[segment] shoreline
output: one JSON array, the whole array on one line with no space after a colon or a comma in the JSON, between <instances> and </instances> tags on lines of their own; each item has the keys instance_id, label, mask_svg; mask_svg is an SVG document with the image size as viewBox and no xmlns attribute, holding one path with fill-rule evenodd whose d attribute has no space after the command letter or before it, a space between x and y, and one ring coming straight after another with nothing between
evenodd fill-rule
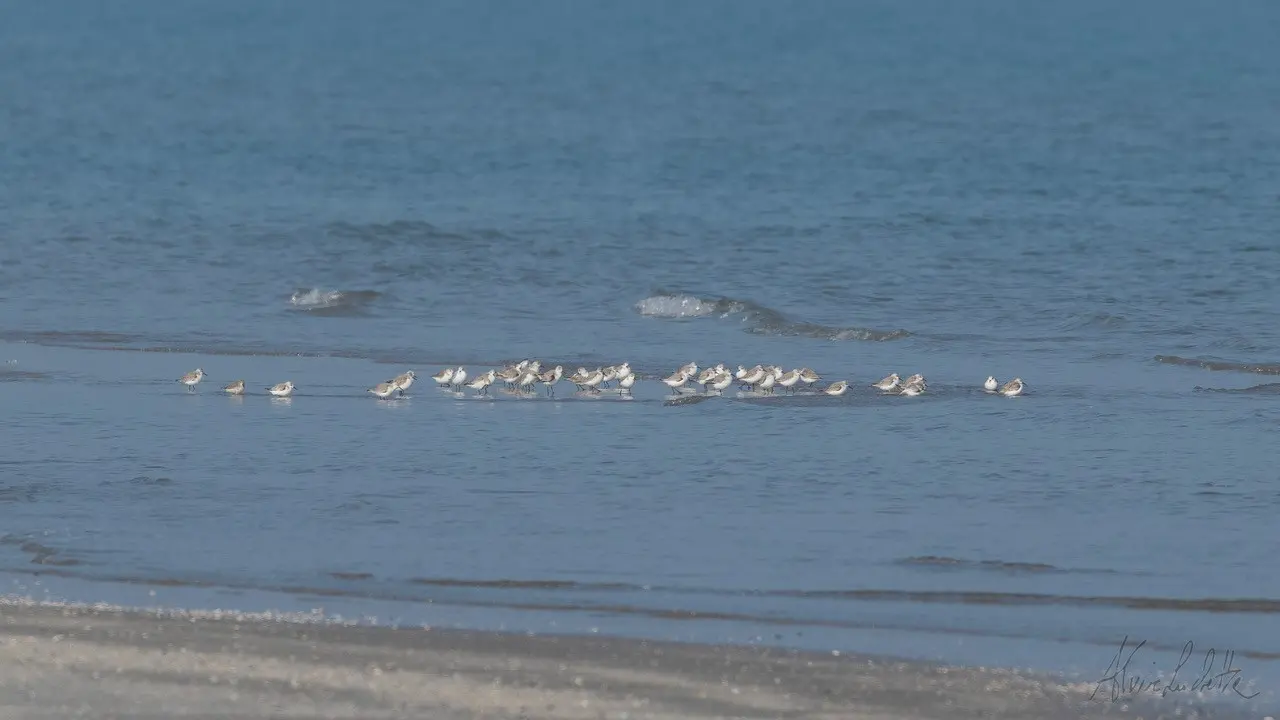
<instances>
[{"instance_id":1,"label":"shoreline","mask_svg":"<svg viewBox=\"0 0 1280 720\"><path fill-rule=\"evenodd\" d=\"M758 718L791 717L841 719L1066 718L1258 717L1221 703L1198 704L1191 698L1088 699L1095 687L1015 670L951 666L878 657L735 645L708 645L599 636L542 635L432 628L400 628L333 623L316 616L220 611L148 610L15 599L0 597L0 715L7 717L367 718L382 717L481 718Z\"/></svg>"}]
</instances>

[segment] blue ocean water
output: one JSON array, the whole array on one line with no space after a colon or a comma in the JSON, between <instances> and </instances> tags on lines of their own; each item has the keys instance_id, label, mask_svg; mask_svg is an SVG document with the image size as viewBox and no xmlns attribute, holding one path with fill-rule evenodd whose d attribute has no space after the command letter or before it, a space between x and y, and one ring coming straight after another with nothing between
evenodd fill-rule
<instances>
[{"instance_id":1,"label":"blue ocean water","mask_svg":"<svg viewBox=\"0 0 1280 720\"><path fill-rule=\"evenodd\" d=\"M1268 3L726 3L298 3L233 1L207 5L75 2L7 7L0 35L0 391L6 411L0 453L0 565L10 592L132 604L314 607L402 622L761 642L1077 672L1087 681L1104 669L1124 636L1147 639L1152 668L1171 671L1184 644L1234 650L1243 675L1271 693L1280 681L1276 441L1280 418L1280 52L1280 8ZM572 369L629 361L644 377L633 394L474 398L429 388L428 374L459 363L475 373L531 356ZM685 362L806 366L855 386L843 398L726 396L673 406L658 379ZM922 397L879 396L868 384L893 371L930 378ZM364 389L409 368L421 375L406 399L380 403ZM987 374L1027 381L1023 398L981 392ZM194 394L173 381L197 366L210 375ZM271 400L262 388L291 378L296 396ZM228 399L217 388L243 377L251 395Z\"/></svg>"}]
</instances>

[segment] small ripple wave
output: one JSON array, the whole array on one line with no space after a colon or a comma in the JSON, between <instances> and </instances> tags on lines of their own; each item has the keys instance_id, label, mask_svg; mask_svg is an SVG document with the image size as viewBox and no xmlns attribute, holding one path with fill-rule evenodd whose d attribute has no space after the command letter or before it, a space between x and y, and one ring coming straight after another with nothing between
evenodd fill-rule
<instances>
[{"instance_id":1,"label":"small ripple wave","mask_svg":"<svg viewBox=\"0 0 1280 720\"><path fill-rule=\"evenodd\" d=\"M745 300L723 297L702 297L684 292L660 290L634 304L635 311L643 316L664 319L689 319L711 317L723 319L739 319L747 333L772 336L805 337L836 341L852 340L871 341L886 341L909 337L911 333L904 329L884 330L859 327L838 327L792 320L776 310Z\"/></svg>"},{"instance_id":2,"label":"small ripple wave","mask_svg":"<svg viewBox=\"0 0 1280 720\"><path fill-rule=\"evenodd\" d=\"M371 290L355 290L351 291L333 290L326 290L319 288L298 288L291 294L289 302L292 309L302 311L321 316L349 316L366 314L366 306L380 298L382 293Z\"/></svg>"}]
</instances>

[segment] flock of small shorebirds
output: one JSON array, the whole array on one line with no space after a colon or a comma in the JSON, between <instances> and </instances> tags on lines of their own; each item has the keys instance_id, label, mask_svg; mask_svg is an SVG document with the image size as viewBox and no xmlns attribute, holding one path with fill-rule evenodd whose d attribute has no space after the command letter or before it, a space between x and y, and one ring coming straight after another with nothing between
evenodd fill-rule
<instances>
[{"instance_id":1,"label":"flock of small shorebirds","mask_svg":"<svg viewBox=\"0 0 1280 720\"><path fill-rule=\"evenodd\" d=\"M582 391L596 393L616 382L618 392L629 395L638 378L627 363L590 370L579 367L574 375L564 378L564 367L559 365L544 371L539 360L524 360L500 369L492 369L471 378L463 366L447 368L430 377L439 388L461 392L463 388L470 388L480 395L487 395L490 386L501 380L510 391L519 394L532 393L537 382L544 385L549 396L554 394L554 387L563 378ZM811 388L823 378L808 367L784 371L781 367L758 365L748 368L741 366L732 372L722 364L700 370L696 362L691 362L660 381L674 392L697 391L692 385L701 386L704 393L720 393L736 382L741 389L772 396L780 386L788 394ZM903 380L895 372L870 386L888 394L916 396L925 392L927 384L922 374L914 374ZM401 396L416 380L415 372L411 370L388 381L379 383L367 391L381 400ZM1016 378L1002 385L993 377L988 377L983 385L984 391L1011 397L1019 396L1024 390L1023 380ZM849 388L848 380L837 380L818 391L830 396L842 396ZM296 389L291 380L266 388L271 396L290 397ZM198 368L177 380L193 390L205 376L204 370ZM232 395L244 395L246 386L242 379L224 386L223 392Z\"/></svg>"}]
</instances>

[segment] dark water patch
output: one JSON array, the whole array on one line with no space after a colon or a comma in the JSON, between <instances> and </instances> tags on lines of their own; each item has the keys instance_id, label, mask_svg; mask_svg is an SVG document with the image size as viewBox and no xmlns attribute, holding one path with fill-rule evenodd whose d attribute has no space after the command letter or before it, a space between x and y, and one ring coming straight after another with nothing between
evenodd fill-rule
<instances>
[{"instance_id":1,"label":"dark water patch","mask_svg":"<svg viewBox=\"0 0 1280 720\"><path fill-rule=\"evenodd\" d=\"M269 345L251 346L214 336L210 336L200 341L177 338L130 336L117 333L91 333L48 331L7 331L0 334L0 341L28 343L49 347L125 352L168 353L219 356L248 357L282 357L363 359L367 353L343 350L323 351L304 351L276 348Z\"/></svg>"},{"instance_id":2,"label":"dark water patch","mask_svg":"<svg viewBox=\"0 0 1280 720\"><path fill-rule=\"evenodd\" d=\"M1059 329L1066 330L1095 329L1117 329L1126 327L1130 324L1128 319L1123 316L1109 313L1085 313L1072 316L1058 325Z\"/></svg>"},{"instance_id":3,"label":"dark water patch","mask_svg":"<svg viewBox=\"0 0 1280 720\"><path fill-rule=\"evenodd\" d=\"M896 564L947 568L984 569L1030 572L1060 572L1059 568L1049 564L1012 562L993 560L974 561L944 556L916 556L898 560Z\"/></svg>"},{"instance_id":4,"label":"dark water patch","mask_svg":"<svg viewBox=\"0 0 1280 720\"><path fill-rule=\"evenodd\" d=\"M1055 605L1085 607L1107 607L1133 609L1193 612L1280 614L1280 600L1261 598L1209 598L1189 599L1125 596L1077 596L1025 593L957 591L833 590L829 591L777 591L773 594L781 596L879 601L1014 606Z\"/></svg>"},{"instance_id":5,"label":"dark water patch","mask_svg":"<svg viewBox=\"0 0 1280 720\"><path fill-rule=\"evenodd\" d=\"M912 334L905 330L880 330L858 327L840 327L794 321L777 311L749 301L723 297L700 297L688 293L659 290L652 295L637 302L633 309L643 316L667 319L690 319L705 318L734 319L742 323L745 332L759 335L793 337L805 337L827 340L889 341L908 337Z\"/></svg>"},{"instance_id":6,"label":"dark water patch","mask_svg":"<svg viewBox=\"0 0 1280 720\"><path fill-rule=\"evenodd\" d=\"M38 502L41 496L47 489L43 484L30 482L0 481L0 503L31 503Z\"/></svg>"},{"instance_id":7,"label":"dark water patch","mask_svg":"<svg viewBox=\"0 0 1280 720\"><path fill-rule=\"evenodd\" d=\"M663 400L663 406L682 406L693 405L718 397L710 394L700 394L689 394L678 396L670 396Z\"/></svg>"},{"instance_id":8,"label":"dark water patch","mask_svg":"<svg viewBox=\"0 0 1280 720\"><path fill-rule=\"evenodd\" d=\"M443 229L424 221L399 220L385 223L359 223L337 222L326 225L324 231L330 238L361 241L375 251L385 251L398 247L408 246L423 250L443 247L457 242L478 239L500 239L505 236L495 230L482 230L470 235Z\"/></svg>"},{"instance_id":9,"label":"dark water patch","mask_svg":"<svg viewBox=\"0 0 1280 720\"><path fill-rule=\"evenodd\" d=\"M503 579L491 580L448 578L412 578L408 582L418 585L441 587L507 589L579 590L584 591L635 591L647 589L643 586L626 583L597 583L562 580L536 580Z\"/></svg>"},{"instance_id":10,"label":"dark water patch","mask_svg":"<svg viewBox=\"0 0 1280 720\"><path fill-rule=\"evenodd\" d=\"M1062 568L1047 563L1032 563L995 560L971 560L946 556L913 556L893 561L898 565L945 569L976 570L986 570L1013 573L1070 573L1117 574L1117 571L1104 569L1084 569Z\"/></svg>"},{"instance_id":11,"label":"dark water patch","mask_svg":"<svg viewBox=\"0 0 1280 720\"><path fill-rule=\"evenodd\" d=\"M374 577L371 573L359 572L331 572L329 575L335 579L349 581L370 580Z\"/></svg>"},{"instance_id":12,"label":"dark water patch","mask_svg":"<svg viewBox=\"0 0 1280 720\"><path fill-rule=\"evenodd\" d=\"M29 563L38 565L70 567L84 564L79 560L63 555L61 550L27 538L13 535L0 536L0 544L16 546L18 550L31 556Z\"/></svg>"},{"instance_id":13,"label":"dark water patch","mask_svg":"<svg viewBox=\"0 0 1280 720\"><path fill-rule=\"evenodd\" d=\"M334 290L326 290L319 288L299 288L292 293L289 299L290 309L322 317L353 317L366 315L368 306L383 295L376 290L354 290L350 291Z\"/></svg>"},{"instance_id":14,"label":"dark water patch","mask_svg":"<svg viewBox=\"0 0 1280 720\"><path fill-rule=\"evenodd\" d=\"M1243 372L1259 374L1271 374L1280 375L1280 364L1268 364L1246 363L1182 357L1170 355L1155 355L1154 360L1159 363L1189 367L1194 367L1214 371L1224 371Z\"/></svg>"},{"instance_id":15,"label":"dark water patch","mask_svg":"<svg viewBox=\"0 0 1280 720\"><path fill-rule=\"evenodd\" d=\"M44 345L71 347L91 346L107 344L128 345L140 340L140 336L104 331L31 331L9 330L0 332L0 340L11 342L27 342Z\"/></svg>"},{"instance_id":16,"label":"dark water patch","mask_svg":"<svg viewBox=\"0 0 1280 720\"><path fill-rule=\"evenodd\" d=\"M1266 383L1244 388L1212 388L1200 386L1195 386L1194 391L1199 392L1233 394L1273 394L1280 393L1280 383Z\"/></svg>"},{"instance_id":17,"label":"dark water patch","mask_svg":"<svg viewBox=\"0 0 1280 720\"><path fill-rule=\"evenodd\" d=\"M50 376L46 373L13 369L12 367L0 367L0 382L11 382L34 381L47 379Z\"/></svg>"}]
</instances>

